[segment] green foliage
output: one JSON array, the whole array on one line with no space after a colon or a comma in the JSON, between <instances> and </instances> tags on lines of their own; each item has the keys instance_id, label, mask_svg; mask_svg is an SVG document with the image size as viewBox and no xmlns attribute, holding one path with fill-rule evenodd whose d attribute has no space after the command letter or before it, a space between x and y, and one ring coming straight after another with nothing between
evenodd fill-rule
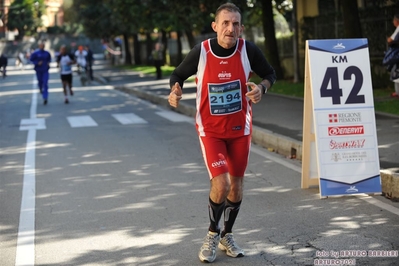
<instances>
[{"instance_id":1,"label":"green foliage","mask_svg":"<svg viewBox=\"0 0 399 266\"><path fill-rule=\"evenodd\" d=\"M391 114L399 115L399 100L396 98L390 98L392 99L387 99L383 101L376 101L374 106L376 111L378 111Z\"/></svg>"},{"instance_id":2,"label":"green foliage","mask_svg":"<svg viewBox=\"0 0 399 266\"><path fill-rule=\"evenodd\" d=\"M10 6L8 14L8 18L7 27L11 30L18 30L19 34L17 38L22 39L24 35L34 35L37 31L38 28L42 26L42 22L41 17L45 11L45 7L44 0L14 0Z\"/></svg>"}]
</instances>

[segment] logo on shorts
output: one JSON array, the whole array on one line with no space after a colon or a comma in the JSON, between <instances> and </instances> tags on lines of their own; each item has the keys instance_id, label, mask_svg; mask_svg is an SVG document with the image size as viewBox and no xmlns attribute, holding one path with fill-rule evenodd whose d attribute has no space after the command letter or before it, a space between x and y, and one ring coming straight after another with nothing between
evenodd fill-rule
<instances>
[{"instance_id":1,"label":"logo on shorts","mask_svg":"<svg viewBox=\"0 0 399 266\"><path fill-rule=\"evenodd\" d=\"M214 162L211 164L213 168L217 168L225 166L227 164L225 160L224 159L220 159L219 161Z\"/></svg>"}]
</instances>

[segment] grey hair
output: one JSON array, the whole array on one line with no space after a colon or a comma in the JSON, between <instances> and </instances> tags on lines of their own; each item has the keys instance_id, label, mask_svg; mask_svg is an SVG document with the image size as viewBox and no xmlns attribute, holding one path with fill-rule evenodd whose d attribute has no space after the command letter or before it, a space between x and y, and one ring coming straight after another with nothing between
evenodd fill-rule
<instances>
[{"instance_id":1,"label":"grey hair","mask_svg":"<svg viewBox=\"0 0 399 266\"><path fill-rule=\"evenodd\" d=\"M225 3L218 7L215 14L215 22L218 18L218 14L219 15L221 11L226 10L230 12L238 12L240 15L241 17L241 11L235 4L231 3Z\"/></svg>"}]
</instances>

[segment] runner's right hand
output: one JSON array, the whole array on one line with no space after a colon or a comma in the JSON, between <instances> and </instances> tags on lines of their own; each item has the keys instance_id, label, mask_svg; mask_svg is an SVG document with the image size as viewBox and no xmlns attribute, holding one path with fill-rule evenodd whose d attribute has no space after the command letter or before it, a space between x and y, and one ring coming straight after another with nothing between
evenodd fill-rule
<instances>
[{"instance_id":1,"label":"runner's right hand","mask_svg":"<svg viewBox=\"0 0 399 266\"><path fill-rule=\"evenodd\" d=\"M181 101L182 95L182 91L181 87L178 82L176 82L171 89L171 91L168 97L168 101L171 106L176 108L178 106L180 99Z\"/></svg>"}]
</instances>

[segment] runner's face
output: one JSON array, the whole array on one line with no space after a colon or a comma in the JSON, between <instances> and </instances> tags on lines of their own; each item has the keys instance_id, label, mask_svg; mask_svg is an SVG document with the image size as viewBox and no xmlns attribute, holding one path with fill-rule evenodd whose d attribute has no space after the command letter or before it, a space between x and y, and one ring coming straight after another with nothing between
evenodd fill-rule
<instances>
[{"instance_id":1,"label":"runner's face","mask_svg":"<svg viewBox=\"0 0 399 266\"><path fill-rule=\"evenodd\" d=\"M219 14L215 22L212 22L212 26L213 30L217 33L218 44L224 48L229 49L235 45L237 40L240 36L242 32L243 28L241 24L241 15L237 12L230 12L226 10L222 10Z\"/></svg>"}]
</instances>

